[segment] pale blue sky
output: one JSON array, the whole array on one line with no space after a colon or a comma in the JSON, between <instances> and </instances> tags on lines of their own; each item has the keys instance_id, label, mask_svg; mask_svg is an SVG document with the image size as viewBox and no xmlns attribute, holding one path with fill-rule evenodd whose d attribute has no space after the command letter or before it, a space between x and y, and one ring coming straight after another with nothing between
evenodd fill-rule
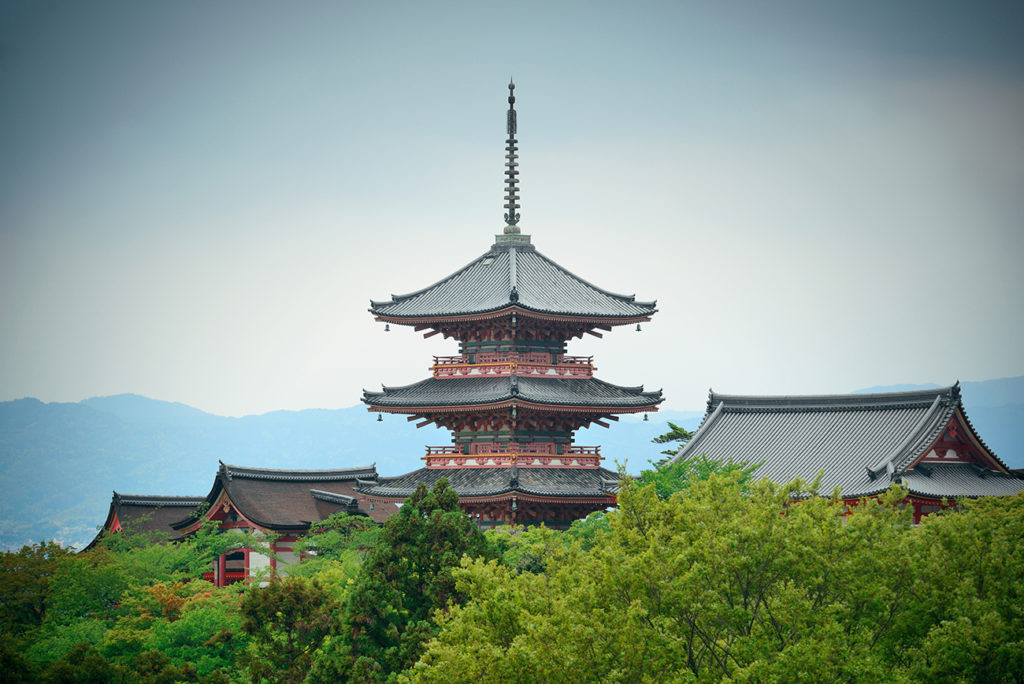
<instances>
[{"instance_id":1,"label":"pale blue sky","mask_svg":"<svg viewBox=\"0 0 1024 684\"><path fill-rule=\"evenodd\" d=\"M517 81L524 227L542 252L602 287L658 299L661 311L641 334L626 330L572 345L571 352L596 355L604 380L664 388L670 408L701 408L707 392L780 393L840 392L873 385L974 380L1024 374L1024 275L1024 10L1019 2L400 3L132 2L4 2L0 17L0 400L32 395L51 402L130 391L231 416L283 408L352 406L363 389L425 378L431 354L453 353L455 344L396 330L386 335L365 310L370 299L424 287L484 252L501 228L505 85L511 74Z\"/></svg>"}]
</instances>

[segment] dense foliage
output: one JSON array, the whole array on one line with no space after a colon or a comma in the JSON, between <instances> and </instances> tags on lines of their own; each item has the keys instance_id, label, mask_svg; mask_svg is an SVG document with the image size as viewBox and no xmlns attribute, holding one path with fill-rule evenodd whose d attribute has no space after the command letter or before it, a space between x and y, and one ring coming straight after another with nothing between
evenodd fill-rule
<instances>
[{"instance_id":1,"label":"dense foliage","mask_svg":"<svg viewBox=\"0 0 1024 684\"><path fill-rule=\"evenodd\" d=\"M1020 594L1024 577L1024 496L966 503L960 513L931 517L915 528L898 488L847 513L840 502L816 496L800 481L781 488L763 480L743 486L744 470L712 473L664 501L652 487L624 482L618 510L608 515L608 528L591 547L547 530L530 530L518 538L534 561L530 565L465 558L455 577L470 601L437 616L443 628L414 668L402 675L405 682L603 682L724 681L1016 681L1024 670L1024 619Z\"/></svg>"},{"instance_id":2,"label":"dense foliage","mask_svg":"<svg viewBox=\"0 0 1024 684\"><path fill-rule=\"evenodd\" d=\"M784 487L753 480L749 466L701 461L681 470L661 467L643 482L624 481L618 510L594 514L563 532L543 528L503 529L482 535L458 509L455 494L444 485L420 490L382 527L341 514L315 526L300 544L307 557L287 578L219 588L195 578L215 554L238 545L238 535L204 532L185 544L155 545L129 534L113 536L99 548L75 555L47 543L0 557L0 664L6 682L318 682L351 681L455 682L870 681L1019 681L1024 659L1024 496L964 502L957 512L931 516L915 527L898 488L849 510L800 481Z\"/></svg>"}]
</instances>

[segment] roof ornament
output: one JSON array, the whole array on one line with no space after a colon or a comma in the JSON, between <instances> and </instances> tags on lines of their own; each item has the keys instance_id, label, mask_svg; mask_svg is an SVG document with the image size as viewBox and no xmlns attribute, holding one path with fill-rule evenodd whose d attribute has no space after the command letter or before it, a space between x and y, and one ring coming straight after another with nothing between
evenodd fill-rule
<instances>
[{"instance_id":1,"label":"roof ornament","mask_svg":"<svg viewBox=\"0 0 1024 684\"><path fill-rule=\"evenodd\" d=\"M517 234L521 232L518 223L521 215L516 211L520 208L518 190L518 168L517 141L516 137L517 125L516 112L514 108L515 99L514 92L515 84L510 80L509 87L507 122L506 158L507 162L505 174L506 178L506 190L504 207L507 211L504 215L506 225L504 229L504 234Z\"/></svg>"}]
</instances>

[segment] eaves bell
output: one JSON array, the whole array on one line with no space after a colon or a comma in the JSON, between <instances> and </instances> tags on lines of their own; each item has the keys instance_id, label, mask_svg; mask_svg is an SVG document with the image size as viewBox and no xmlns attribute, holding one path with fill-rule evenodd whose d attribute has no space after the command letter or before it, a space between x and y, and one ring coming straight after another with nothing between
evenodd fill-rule
<instances>
[{"instance_id":1,"label":"eaves bell","mask_svg":"<svg viewBox=\"0 0 1024 684\"><path fill-rule=\"evenodd\" d=\"M377 422L382 422L382 415L380 414L378 414L377 418Z\"/></svg>"}]
</instances>

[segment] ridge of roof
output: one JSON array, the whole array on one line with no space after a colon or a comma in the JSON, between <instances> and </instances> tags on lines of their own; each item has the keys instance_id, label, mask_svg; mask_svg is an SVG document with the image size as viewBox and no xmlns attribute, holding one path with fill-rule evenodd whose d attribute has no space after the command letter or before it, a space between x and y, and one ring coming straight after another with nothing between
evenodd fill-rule
<instances>
[{"instance_id":1,"label":"ridge of roof","mask_svg":"<svg viewBox=\"0 0 1024 684\"><path fill-rule=\"evenodd\" d=\"M344 480L354 480L361 475L371 474L376 477L376 465L334 469L280 469L237 466L221 463L221 471L225 473L229 479L253 479L287 481Z\"/></svg>"},{"instance_id":2,"label":"ridge of roof","mask_svg":"<svg viewBox=\"0 0 1024 684\"><path fill-rule=\"evenodd\" d=\"M355 497L316 489L309 489L310 495L315 499L346 506L351 506L355 505L359 502Z\"/></svg>"},{"instance_id":3,"label":"ridge of roof","mask_svg":"<svg viewBox=\"0 0 1024 684\"><path fill-rule=\"evenodd\" d=\"M937 418L936 414L942 409L942 397L939 393L911 431L909 431L906 438L890 453L885 456L876 464L867 466L869 476L872 480L887 470L892 478L896 476L897 460L904 460L909 448L919 442L926 431L932 432Z\"/></svg>"},{"instance_id":4,"label":"ridge of roof","mask_svg":"<svg viewBox=\"0 0 1024 684\"><path fill-rule=\"evenodd\" d=\"M710 390L706 414L711 412L714 406L721 404L726 412L755 411L773 412L780 411L799 411L876 410L890 408L929 407L937 400L946 406L960 401L958 385L948 387L900 392L853 394L795 395L735 395L716 393Z\"/></svg>"},{"instance_id":5,"label":"ridge of roof","mask_svg":"<svg viewBox=\"0 0 1024 684\"><path fill-rule=\"evenodd\" d=\"M206 496L178 496L156 495L126 494L119 493L115 491L113 498L116 503L120 505L167 506L198 506L206 500Z\"/></svg>"}]
</instances>

